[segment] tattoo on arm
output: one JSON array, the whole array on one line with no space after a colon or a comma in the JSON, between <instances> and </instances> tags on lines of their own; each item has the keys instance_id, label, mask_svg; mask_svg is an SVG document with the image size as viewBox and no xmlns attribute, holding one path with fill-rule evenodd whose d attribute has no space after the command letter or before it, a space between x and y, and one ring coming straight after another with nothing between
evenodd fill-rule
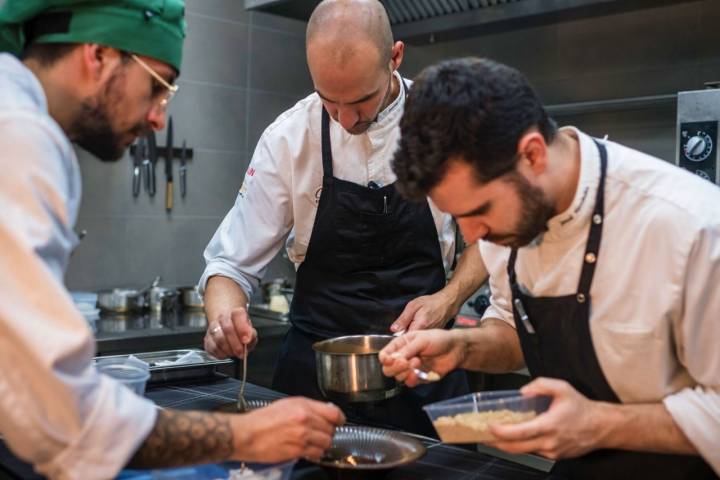
<instances>
[{"instance_id":1,"label":"tattoo on arm","mask_svg":"<svg viewBox=\"0 0 720 480\"><path fill-rule=\"evenodd\" d=\"M188 412L173 410L160 410L154 428L131 460L129 466L133 468L153 468L224 461L229 459L233 451L233 433L228 416L223 414L200 412Z\"/></svg>"}]
</instances>

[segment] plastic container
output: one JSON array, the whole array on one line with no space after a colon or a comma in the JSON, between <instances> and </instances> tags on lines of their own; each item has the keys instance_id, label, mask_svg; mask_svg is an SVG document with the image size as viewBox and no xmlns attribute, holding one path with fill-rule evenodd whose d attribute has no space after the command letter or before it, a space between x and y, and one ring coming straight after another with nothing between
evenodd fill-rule
<instances>
[{"instance_id":1,"label":"plastic container","mask_svg":"<svg viewBox=\"0 0 720 480\"><path fill-rule=\"evenodd\" d=\"M484 443L493 441L494 437L488 428L488 424L501 424L518 423L529 420L547 410L551 402L551 397L545 396L523 397L518 390L505 390L469 394L443 401L427 405L423 407L433 424L441 440L445 443Z\"/></svg>"},{"instance_id":2,"label":"plastic container","mask_svg":"<svg viewBox=\"0 0 720 480\"><path fill-rule=\"evenodd\" d=\"M77 304L84 303L90 305L93 309L96 305L97 301L97 293L93 292L79 291L74 291L70 293L74 303Z\"/></svg>"},{"instance_id":3,"label":"plastic container","mask_svg":"<svg viewBox=\"0 0 720 480\"><path fill-rule=\"evenodd\" d=\"M97 359L96 366L99 371L119 381L139 395L144 395L146 385L150 376L148 364L133 357L125 358L109 358L105 359L101 358Z\"/></svg>"},{"instance_id":4,"label":"plastic container","mask_svg":"<svg viewBox=\"0 0 720 480\"><path fill-rule=\"evenodd\" d=\"M97 333L97 328L96 323L100 315L100 309L96 308L97 294L92 292L71 292L71 296L76 307L86 320L93 333Z\"/></svg>"},{"instance_id":5,"label":"plastic container","mask_svg":"<svg viewBox=\"0 0 720 480\"><path fill-rule=\"evenodd\" d=\"M241 464L237 462L228 462L220 464L209 464L190 467L151 470L153 471L124 470L116 480L240 480L290 480L295 460L279 464L266 464L248 463L244 474L240 475Z\"/></svg>"}]
</instances>

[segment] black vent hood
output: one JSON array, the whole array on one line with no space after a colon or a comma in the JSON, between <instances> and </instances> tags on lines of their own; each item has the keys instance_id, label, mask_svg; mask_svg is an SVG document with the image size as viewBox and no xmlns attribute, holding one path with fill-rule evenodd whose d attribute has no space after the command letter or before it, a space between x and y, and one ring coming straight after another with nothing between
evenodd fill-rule
<instances>
[{"instance_id":1,"label":"black vent hood","mask_svg":"<svg viewBox=\"0 0 720 480\"><path fill-rule=\"evenodd\" d=\"M431 43L469 37L594 16L598 16L688 2L696 2L700 0L380 0L387 10L396 39L416 44ZM306 21L320 0L245 0L245 8Z\"/></svg>"}]
</instances>

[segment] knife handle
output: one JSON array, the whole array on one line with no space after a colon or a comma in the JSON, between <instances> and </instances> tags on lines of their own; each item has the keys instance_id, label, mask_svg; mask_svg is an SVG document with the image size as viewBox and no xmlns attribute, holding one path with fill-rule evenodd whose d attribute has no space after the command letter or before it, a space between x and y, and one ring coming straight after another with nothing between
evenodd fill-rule
<instances>
[{"instance_id":1,"label":"knife handle","mask_svg":"<svg viewBox=\"0 0 720 480\"><path fill-rule=\"evenodd\" d=\"M181 169L180 172L180 189L181 197L185 199L187 187L187 174L185 170L186 169Z\"/></svg>"},{"instance_id":2,"label":"knife handle","mask_svg":"<svg viewBox=\"0 0 720 480\"><path fill-rule=\"evenodd\" d=\"M140 190L141 177L140 166L136 165L133 169L132 188L132 193L133 197L138 197Z\"/></svg>"},{"instance_id":3,"label":"knife handle","mask_svg":"<svg viewBox=\"0 0 720 480\"><path fill-rule=\"evenodd\" d=\"M151 162L151 164L149 170L149 194L151 197L155 195L156 191L156 186L155 169Z\"/></svg>"},{"instance_id":4,"label":"knife handle","mask_svg":"<svg viewBox=\"0 0 720 480\"><path fill-rule=\"evenodd\" d=\"M144 177L145 192L149 193L150 189L150 165L149 161L143 161L142 168L143 171L142 174Z\"/></svg>"},{"instance_id":5,"label":"knife handle","mask_svg":"<svg viewBox=\"0 0 720 480\"><path fill-rule=\"evenodd\" d=\"M173 182L172 180L168 180L166 188L166 209L169 213L172 209L173 205Z\"/></svg>"}]
</instances>

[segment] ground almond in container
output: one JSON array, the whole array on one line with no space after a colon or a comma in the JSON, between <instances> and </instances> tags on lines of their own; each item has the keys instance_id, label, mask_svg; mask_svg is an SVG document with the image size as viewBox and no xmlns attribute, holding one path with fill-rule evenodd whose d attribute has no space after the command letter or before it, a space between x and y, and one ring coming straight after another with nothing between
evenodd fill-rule
<instances>
[{"instance_id":1,"label":"ground almond in container","mask_svg":"<svg viewBox=\"0 0 720 480\"><path fill-rule=\"evenodd\" d=\"M436 419L433 424L441 440L446 443L481 443L494 441L495 437L489 432L488 425L493 424L511 424L523 422L536 417L536 412L532 411L519 412L504 409L479 412L470 412L458 414L454 416L444 416Z\"/></svg>"}]
</instances>

